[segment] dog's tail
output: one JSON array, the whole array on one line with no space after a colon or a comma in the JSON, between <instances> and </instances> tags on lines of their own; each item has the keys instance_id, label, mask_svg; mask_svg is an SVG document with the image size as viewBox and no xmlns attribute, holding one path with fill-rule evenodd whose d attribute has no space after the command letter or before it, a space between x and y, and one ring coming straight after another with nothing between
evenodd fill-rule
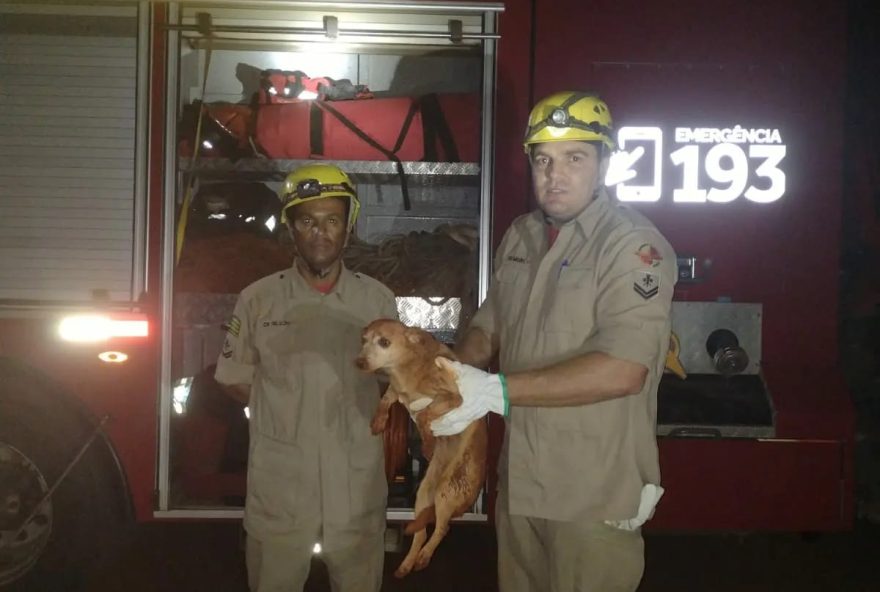
<instances>
[{"instance_id":1,"label":"dog's tail","mask_svg":"<svg viewBox=\"0 0 880 592\"><path fill-rule=\"evenodd\" d=\"M413 521L408 524L405 530L406 534L410 535L421 530L425 529L428 524L435 522L436 518L435 513L435 508L433 505L424 509L417 515Z\"/></svg>"}]
</instances>

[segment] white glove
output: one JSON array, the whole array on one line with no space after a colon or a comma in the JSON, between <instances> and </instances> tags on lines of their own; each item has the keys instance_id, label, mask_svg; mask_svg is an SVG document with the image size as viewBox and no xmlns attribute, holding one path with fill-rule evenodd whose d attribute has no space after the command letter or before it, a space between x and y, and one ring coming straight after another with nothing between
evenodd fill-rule
<instances>
[{"instance_id":1,"label":"white glove","mask_svg":"<svg viewBox=\"0 0 880 592\"><path fill-rule=\"evenodd\" d=\"M639 507L635 518L617 521L605 521L605 523L618 529L633 531L639 528L648 520L653 516L655 507L663 495L665 490L661 486L652 484L645 484L642 488Z\"/></svg>"},{"instance_id":2,"label":"white glove","mask_svg":"<svg viewBox=\"0 0 880 592\"><path fill-rule=\"evenodd\" d=\"M441 357L436 359L440 365L455 372L457 385L463 400L461 406L450 411L431 423L431 430L435 436L450 436L460 433L472 422L483 417L490 411L504 416L508 414L509 404L506 383L503 374L491 374L470 366Z\"/></svg>"}]
</instances>

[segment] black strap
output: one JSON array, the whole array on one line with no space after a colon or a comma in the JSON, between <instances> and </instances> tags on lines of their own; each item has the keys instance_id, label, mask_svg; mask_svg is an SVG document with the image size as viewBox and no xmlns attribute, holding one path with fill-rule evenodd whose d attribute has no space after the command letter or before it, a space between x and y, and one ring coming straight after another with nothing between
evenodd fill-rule
<instances>
[{"instance_id":1,"label":"black strap","mask_svg":"<svg viewBox=\"0 0 880 592\"><path fill-rule=\"evenodd\" d=\"M594 93L574 93L568 99L553 109L560 109L564 111L568 119L565 125L556 125L552 120L553 111L541 122L527 130L527 135L531 136L546 127L575 128L592 132L598 135L604 135L610 138L612 134L612 129L595 121L588 123L572 116L569 112L569 107L579 100L586 98L594 98L598 99L598 95Z\"/></svg>"},{"instance_id":2,"label":"black strap","mask_svg":"<svg viewBox=\"0 0 880 592\"><path fill-rule=\"evenodd\" d=\"M417 101L413 100L411 104L403 124L397 138L392 152L396 154L401 148L405 140L415 116L419 111L420 107Z\"/></svg>"},{"instance_id":3,"label":"black strap","mask_svg":"<svg viewBox=\"0 0 880 592\"><path fill-rule=\"evenodd\" d=\"M406 176L403 169L403 165L399 158L394 152L387 149L359 128L341 113L324 101L313 101L312 104L336 117L341 123L365 142L377 150L383 153L387 158L395 163L396 167L396 171L400 181L404 206L405 211L411 210L411 204ZM412 120L409 113L408 117L403 126L407 129ZM398 144L402 144L401 135L398 138ZM395 149L399 149L398 145Z\"/></svg>"},{"instance_id":4,"label":"black strap","mask_svg":"<svg viewBox=\"0 0 880 592\"><path fill-rule=\"evenodd\" d=\"M310 124L309 128L310 142L310 154L323 156L324 150L323 115L321 111L317 106L317 101L310 102Z\"/></svg>"},{"instance_id":5,"label":"black strap","mask_svg":"<svg viewBox=\"0 0 880 592\"><path fill-rule=\"evenodd\" d=\"M442 161L459 162L460 158L455 140L439 102L437 94L433 93L423 96L420 100L424 133L424 160L431 162ZM437 151L437 142L438 138L442 147L444 158L440 157Z\"/></svg>"}]
</instances>

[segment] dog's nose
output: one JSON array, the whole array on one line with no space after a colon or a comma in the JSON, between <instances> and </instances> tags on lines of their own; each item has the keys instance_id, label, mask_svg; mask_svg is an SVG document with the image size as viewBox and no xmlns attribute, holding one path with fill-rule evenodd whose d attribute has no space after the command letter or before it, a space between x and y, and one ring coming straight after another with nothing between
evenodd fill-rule
<instances>
[{"instance_id":1,"label":"dog's nose","mask_svg":"<svg viewBox=\"0 0 880 592\"><path fill-rule=\"evenodd\" d=\"M367 362L365 358L361 357L357 357L355 361L355 364L358 368L362 370L366 370L367 366Z\"/></svg>"}]
</instances>

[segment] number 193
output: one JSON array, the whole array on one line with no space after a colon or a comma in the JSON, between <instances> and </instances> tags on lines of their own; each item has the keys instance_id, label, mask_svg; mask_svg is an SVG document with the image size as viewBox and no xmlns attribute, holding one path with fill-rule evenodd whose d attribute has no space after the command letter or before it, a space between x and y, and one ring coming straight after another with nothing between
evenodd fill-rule
<instances>
[{"instance_id":1,"label":"number 193","mask_svg":"<svg viewBox=\"0 0 880 592\"><path fill-rule=\"evenodd\" d=\"M786 154L786 146L777 144L756 144L748 146L748 156L741 145L729 143L722 143L712 146L706 154L704 165L706 173L711 180L726 187L716 187L706 190L699 187L699 177L700 145L687 145L671 153L670 157L674 165L682 167L682 187L673 190L673 201L683 203L728 203L743 195L751 201L758 203L769 203L777 200L784 194L786 182L785 174L777 167ZM768 179L767 188L760 188L753 185L747 187L750 175L750 162L753 158L761 161L754 170L756 177Z\"/></svg>"}]
</instances>

